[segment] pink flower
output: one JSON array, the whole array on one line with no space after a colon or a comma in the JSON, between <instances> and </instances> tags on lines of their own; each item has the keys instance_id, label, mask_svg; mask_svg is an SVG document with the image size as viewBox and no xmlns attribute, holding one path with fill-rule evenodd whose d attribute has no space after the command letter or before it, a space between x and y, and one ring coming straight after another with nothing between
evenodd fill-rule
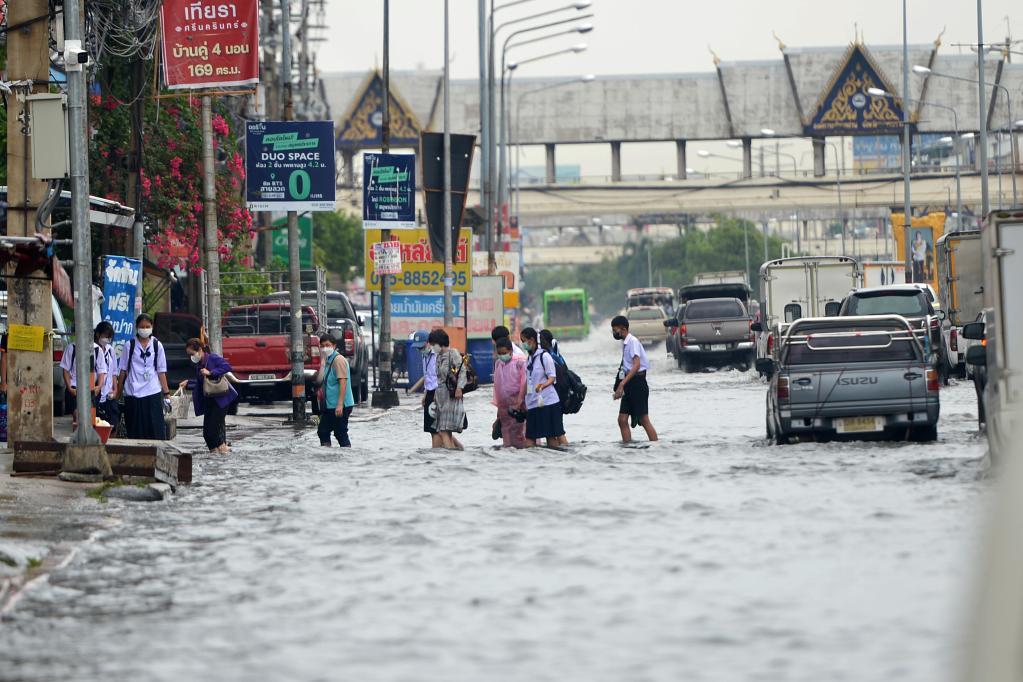
<instances>
[{"instance_id":1,"label":"pink flower","mask_svg":"<svg viewBox=\"0 0 1023 682\"><path fill-rule=\"evenodd\" d=\"M219 114L215 114L212 118L212 128L217 135L226 136L230 133L230 130L227 121Z\"/></svg>"},{"instance_id":2,"label":"pink flower","mask_svg":"<svg viewBox=\"0 0 1023 682\"><path fill-rule=\"evenodd\" d=\"M182 157L176 156L170 160L171 178L181 178L180 168L183 161Z\"/></svg>"}]
</instances>

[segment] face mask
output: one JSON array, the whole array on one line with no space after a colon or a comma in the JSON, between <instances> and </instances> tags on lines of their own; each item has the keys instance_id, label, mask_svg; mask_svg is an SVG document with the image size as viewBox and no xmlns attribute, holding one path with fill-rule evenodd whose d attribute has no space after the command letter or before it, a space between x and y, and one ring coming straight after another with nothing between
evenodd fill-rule
<instances>
[{"instance_id":1,"label":"face mask","mask_svg":"<svg viewBox=\"0 0 1023 682\"><path fill-rule=\"evenodd\" d=\"M198 364L202 361L198 354L193 354L188 357L190 357L190 361L194 364Z\"/></svg>"},{"instance_id":2,"label":"face mask","mask_svg":"<svg viewBox=\"0 0 1023 682\"><path fill-rule=\"evenodd\" d=\"M524 343L523 347L527 352L531 353L535 351L536 346L529 342L525 342L527 343Z\"/></svg>"},{"instance_id":3,"label":"face mask","mask_svg":"<svg viewBox=\"0 0 1023 682\"><path fill-rule=\"evenodd\" d=\"M334 347L329 345L325 346L321 346L320 351L321 349L321 355L329 357L334 351Z\"/></svg>"},{"instance_id":4,"label":"face mask","mask_svg":"<svg viewBox=\"0 0 1023 682\"><path fill-rule=\"evenodd\" d=\"M100 338L98 342L101 347L105 347L109 345L112 341L112 339L103 337L105 338Z\"/></svg>"},{"instance_id":5,"label":"face mask","mask_svg":"<svg viewBox=\"0 0 1023 682\"><path fill-rule=\"evenodd\" d=\"M143 339L149 338L152 334L152 328L140 328L136 331L138 336Z\"/></svg>"},{"instance_id":6,"label":"face mask","mask_svg":"<svg viewBox=\"0 0 1023 682\"><path fill-rule=\"evenodd\" d=\"M441 352L441 348L439 344L431 344L430 347L431 352L435 354L439 354Z\"/></svg>"},{"instance_id":7,"label":"face mask","mask_svg":"<svg viewBox=\"0 0 1023 682\"><path fill-rule=\"evenodd\" d=\"M511 354L498 354L498 358L500 361L505 363L510 362L511 358Z\"/></svg>"},{"instance_id":8,"label":"face mask","mask_svg":"<svg viewBox=\"0 0 1023 682\"><path fill-rule=\"evenodd\" d=\"M618 331L614 331L613 330L612 335L615 340L621 340L624 338Z\"/></svg>"}]
</instances>

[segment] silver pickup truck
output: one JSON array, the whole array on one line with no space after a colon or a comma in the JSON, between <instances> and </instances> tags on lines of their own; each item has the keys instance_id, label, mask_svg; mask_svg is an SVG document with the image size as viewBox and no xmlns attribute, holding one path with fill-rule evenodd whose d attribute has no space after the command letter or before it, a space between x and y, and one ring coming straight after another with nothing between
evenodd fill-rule
<instances>
[{"instance_id":1,"label":"silver pickup truck","mask_svg":"<svg viewBox=\"0 0 1023 682\"><path fill-rule=\"evenodd\" d=\"M829 440L835 438L885 437L923 442L936 440L940 405L939 396L940 383L937 371L929 361L911 324L899 315L853 317L804 318L791 325L780 343L778 359L767 395L767 436L779 445L795 439Z\"/></svg>"},{"instance_id":2,"label":"silver pickup truck","mask_svg":"<svg viewBox=\"0 0 1023 682\"><path fill-rule=\"evenodd\" d=\"M755 356L755 343L751 329L752 319L744 303L737 298L720 297L691 300L685 306L677 320L667 320L664 325L677 328L679 364L688 373L704 367L733 367L745 372L752 366Z\"/></svg>"}]
</instances>

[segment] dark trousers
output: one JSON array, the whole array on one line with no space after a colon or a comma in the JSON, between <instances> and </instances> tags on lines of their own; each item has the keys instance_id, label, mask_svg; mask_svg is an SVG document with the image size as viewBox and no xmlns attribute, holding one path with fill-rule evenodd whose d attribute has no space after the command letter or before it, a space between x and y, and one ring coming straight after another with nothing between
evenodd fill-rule
<instances>
[{"instance_id":1,"label":"dark trousers","mask_svg":"<svg viewBox=\"0 0 1023 682\"><path fill-rule=\"evenodd\" d=\"M348 431L349 418L354 407L345 407L341 416L336 416L334 408L322 407L320 415L320 419L317 431L321 446L330 446L332 432L341 447L351 447Z\"/></svg>"},{"instance_id":2,"label":"dark trousers","mask_svg":"<svg viewBox=\"0 0 1023 682\"><path fill-rule=\"evenodd\" d=\"M214 398L204 398L203 413L203 435L207 448L211 451L227 443L225 417L228 410L221 407Z\"/></svg>"},{"instance_id":3,"label":"dark trousers","mask_svg":"<svg viewBox=\"0 0 1023 682\"><path fill-rule=\"evenodd\" d=\"M116 428L120 419L120 406L117 400L109 399L98 403L97 408L97 416L101 418Z\"/></svg>"},{"instance_id":4,"label":"dark trousers","mask_svg":"<svg viewBox=\"0 0 1023 682\"><path fill-rule=\"evenodd\" d=\"M127 437L131 439L166 440L166 435L163 406L163 398L159 392L150 396L140 397L125 396L124 405Z\"/></svg>"}]
</instances>

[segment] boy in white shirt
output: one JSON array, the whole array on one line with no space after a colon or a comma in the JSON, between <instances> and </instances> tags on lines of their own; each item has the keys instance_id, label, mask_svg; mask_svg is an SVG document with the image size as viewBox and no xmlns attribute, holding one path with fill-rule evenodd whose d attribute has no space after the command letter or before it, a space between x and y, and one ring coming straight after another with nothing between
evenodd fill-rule
<instances>
[{"instance_id":1,"label":"boy in white shirt","mask_svg":"<svg viewBox=\"0 0 1023 682\"><path fill-rule=\"evenodd\" d=\"M618 315L611 322L613 337L617 340L624 340L622 358L614 388L614 400L621 400L618 422L623 442L631 442L632 438L630 421L643 427L650 441L659 440L648 414L648 405L649 389L646 379L649 363L642 345L638 339L629 332L629 322L626 317Z\"/></svg>"}]
</instances>

